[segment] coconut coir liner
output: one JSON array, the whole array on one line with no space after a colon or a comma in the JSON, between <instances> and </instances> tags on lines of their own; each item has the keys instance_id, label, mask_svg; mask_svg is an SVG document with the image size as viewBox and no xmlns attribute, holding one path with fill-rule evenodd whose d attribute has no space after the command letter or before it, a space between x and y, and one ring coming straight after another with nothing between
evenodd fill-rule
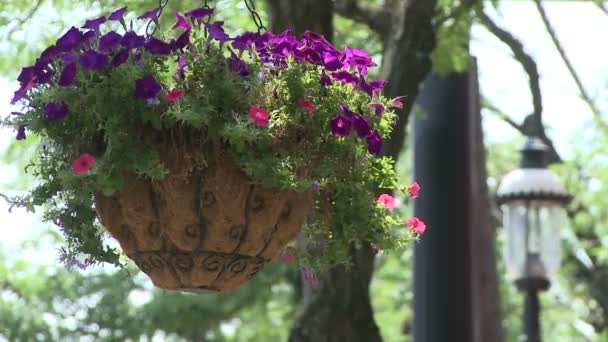
<instances>
[{"instance_id":1,"label":"coconut coir liner","mask_svg":"<svg viewBox=\"0 0 608 342\"><path fill-rule=\"evenodd\" d=\"M202 154L200 146L190 146L176 148L160 147L161 160L169 170L169 174L163 180L153 181L127 174L124 188L110 197L99 194L95 194L95 203L100 221L120 244L125 254L135 262L142 271L146 273L157 287L173 290L194 291L212 290L217 291L233 290L248 281L270 261L278 255L284 246L298 235L313 204L312 194L264 188L257 185L251 185L249 180L226 152L218 149Z\"/></svg>"}]
</instances>

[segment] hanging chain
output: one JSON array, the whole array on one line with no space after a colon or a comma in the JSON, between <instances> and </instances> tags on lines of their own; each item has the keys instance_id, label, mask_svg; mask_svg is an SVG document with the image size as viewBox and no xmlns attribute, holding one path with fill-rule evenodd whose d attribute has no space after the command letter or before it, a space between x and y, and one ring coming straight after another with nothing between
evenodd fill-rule
<instances>
[{"instance_id":1,"label":"hanging chain","mask_svg":"<svg viewBox=\"0 0 608 342\"><path fill-rule=\"evenodd\" d=\"M255 8L254 0L244 0L245 4L251 15L254 22L257 27L258 31L260 34L262 30L267 31L267 29L263 24L261 18L257 12Z\"/></svg>"}]
</instances>

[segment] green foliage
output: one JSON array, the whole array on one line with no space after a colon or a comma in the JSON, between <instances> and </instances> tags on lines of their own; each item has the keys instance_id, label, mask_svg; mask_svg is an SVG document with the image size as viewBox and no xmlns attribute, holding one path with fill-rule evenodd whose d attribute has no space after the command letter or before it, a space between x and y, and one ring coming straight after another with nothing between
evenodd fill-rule
<instances>
[{"instance_id":1,"label":"green foliage","mask_svg":"<svg viewBox=\"0 0 608 342\"><path fill-rule=\"evenodd\" d=\"M439 18L445 18L438 24L437 35L437 44L431 56L434 71L441 73L458 72L463 72L468 67L470 31L473 22L474 12L459 1L447 0L438 2Z\"/></svg>"},{"instance_id":2,"label":"green foliage","mask_svg":"<svg viewBox=\"0 0 608 342\"><path fill-rule=\"evenodd\" d=\"M373 132L386 139L392 131L395 115L391 108L391 101L375 92L369 94L361 90L366 81L355 65L346 70L357 76L357 85L340 83L336 77L331 85L321 84L322 72L332 73L319 62L308 62L293 53L286 58L273 49L262 53L259 48L241 52L222 41L218 44L203 25L195 23L189 39L192 44L164 55L150 53L148 48L131 50L127 62L117 67L107 67L95 72L84 69L78 62L76 80L69 86L56 85L67 63L58 58L50 62L55 73L52 82L35 86L24 94L25 112L6 119L5 124L16 128L21 126L42 137L42 143L28 168L40 182L28 195L11 199L12 204L31 209L41 205L45 207L44 220L59 224L66 239L66 260L86 255L85 263L107 262L119 265L119 252L103 244L104 233L95 213L93 195L99 193L109 195L123 188L125 174L151 179L163 179L169 172L160 152L162 148L186 149L194 147L196 167L205 167L206 150L229 154L254 183L268 188L302 192L313 191L316 198L316 219L307 227L311 241L323 241L326 251L321 257L304 256L302 260L321 270L338 263L348 263L347 252L352 241L366 239L385 251L400 248L413 238L412 232L394 226L404 224L392 212L375 202L377 187L387 191L404 189L395 174L392 159L375 157L364 136L356 137L354 131L341 137L330 128L338 113L353 121L358 119L371 127L365 135ZM163 89L145 100L136 92L144 78L153 78ZM53 102L66 103L70 112L65 119L51 120L46 106ZM83 172L71 165L85 153L96 157L93 167ZM270 116L268 125L256 123L247 115L252 107L259 107ZM165 97L173 88L185 91L185 96L172 101ZM386 110L378 116L370 103L382 105ZM232 63L242 63L247 72L239 74ZM186 66L175 70L178 57L184 58ZM314 108L308 110L298 102L307 99ZM114 58L118 50L113 50L108 57Z\"/></svg>"}]
</instances>

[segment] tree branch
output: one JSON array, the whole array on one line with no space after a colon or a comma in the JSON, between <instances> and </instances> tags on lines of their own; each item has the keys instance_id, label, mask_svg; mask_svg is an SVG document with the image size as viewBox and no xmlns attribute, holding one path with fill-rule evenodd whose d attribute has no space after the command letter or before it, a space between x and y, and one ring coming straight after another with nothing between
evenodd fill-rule
<instances>
[{"instance_id":1,"label":"tree branch","mask_svg":"<svg viewBox=\"0 0 608 342\"><path fill-rule=\"evenodd\" d=\"M608 133L608 123L604 121L599 111L591 97L587 92L573 66L566 54L564 49L559 41L542 5L540 0L534 0L535 4L547 31L567 68L571 76L574 80L579 91L581 97L588 106L592 113L595 121L602 129L606 133Z\"/></svg>"},{"instance_id":2,"label":"tree branch","mask_svg":"<svg viewBox=\"0 0 608 342\"><path fill-rule=\"evenodd\" d=\"M7 38L10 39L13 34L27 22L31 19L41 6L44 0L37 0L33 7L30 10L25 16L25 17L17 19L17 24L10 29L7 34Z\"/></svg>"},{"instance_id":3,"label":"tree branch","mask_svg":"<svg viewBox=\"0 0 608 342\"><path fill-rule=\"evenodd\" d=\"M541 136L545 135L542 123L542 96L540 88L538 68L533 58L525 51L522 43L512 34L499 26L481 9L478 12L478 17L481 22L488 30L509 47L513 54L515 59L519 62L527 74L529 79L529 85L533 101L533 113L535 121L532 128L537 132L521 132L525 134L536 133Z\"/></svg>"},{"instance_id":4,"label":"tree branch","mask_svg":"<svg viewBox=\"0 0 608 342\"><path fill-rule=\"evenodd\" d=\"M496 115L512 127L523 135L529 134L531 128L529 126L534 124L532 120L533 114L527 117L522 124L519 124L512 119L504 113L488 100L488 99L483 96L481 106ZM556 150L553 143L551 139L543 133L543 134L538 136L545 144L548 148L547 155L547 161L549 164L554 163L559 163L562 161L561 157Z\"/></svg>"},{"instance_id":5,"label":"tree branch","mask_svg":"<svg viewBox=\"0 0 608 342\"><path fill-rule=\"evenodd\" d=\"M360 4L358 0L339 0L335 2L335 11L339 14L347 18L364 23L381 36L383 36L389 31L392 16L388 9L375 6L365 6Z\"/></svg>"}]
</instances>

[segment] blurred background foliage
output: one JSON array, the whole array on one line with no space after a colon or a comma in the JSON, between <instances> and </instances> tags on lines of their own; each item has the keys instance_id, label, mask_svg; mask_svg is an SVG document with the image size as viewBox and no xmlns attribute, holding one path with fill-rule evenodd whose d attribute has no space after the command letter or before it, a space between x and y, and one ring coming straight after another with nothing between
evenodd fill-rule
<instances>
[{"instance_id":1,"label":"blurred background foliage","mask_svg":"<svg viewBox=\"0 0 608 342\"><path fill-rule=\"evenodd\" d=\"M274 262L239 292L227 295L211 294L200 295L173 293L153 289L145 277L133 267L126 270L99 268L85 271L67 270L58 263L36 263L29 257L45 244L51 245L61 239L54 229L47 227L39 239L22 243L17 249L6 248L0 240L0 337L13 341L112 341L150 339L169 341L285 341L296 314L300 288L300 276L296 266ZM564 234L564 251L563 268L551 291L543 296L543 328L545 341L608 341L608 192L608 135L591 124L572 143L575 156L554 167L576 198L570 209L571 224ZM14 79L22 66L31 64L37 55L70 25L126 5L130 8L131 17L157 5L158 1L112 0L5 0L0 2L0 77ZM371 293L375 317L385 342L410 341L412 310L411 271L412 251L381 255L377 257ZM476 19L472 11L454 12L463 2L456 0L441 0L439 13L457 13L439 29L437 48L433 54L434 67L440 72L459 71L467 65L471 23ZM380 62L384 42L364 24L337 15L335 19L335 46L364 48ZM517 150L521 140L486 144L488 177L491 194L495 191L500 177L517 165L519 156ZM521 297L507 280L500 276L501 302L506 341L516 341L521 331ZM235 33L256 28L240 0L208 1L226 22L228 32ZM0 157L3 164L13 164L22 171L37 142L29 138L25 143L7 145ZM31 181L24 173L15 178L1 178L1 189L24 190ZM169 1L166 12L171 13L200 6L202 1ZM405 180L410 178L410 152L406 147L398 164ZM258 10L266 23L265 2L257 0ZM501 254L502 232L497 226L497 253ZM166 28L173 23L171 16L165 16L162 25ZM498 275L504 275L504 267L499 256ZM2 229L12 229L12 225L2 222Z\"/></svg>"}]
</instances>

